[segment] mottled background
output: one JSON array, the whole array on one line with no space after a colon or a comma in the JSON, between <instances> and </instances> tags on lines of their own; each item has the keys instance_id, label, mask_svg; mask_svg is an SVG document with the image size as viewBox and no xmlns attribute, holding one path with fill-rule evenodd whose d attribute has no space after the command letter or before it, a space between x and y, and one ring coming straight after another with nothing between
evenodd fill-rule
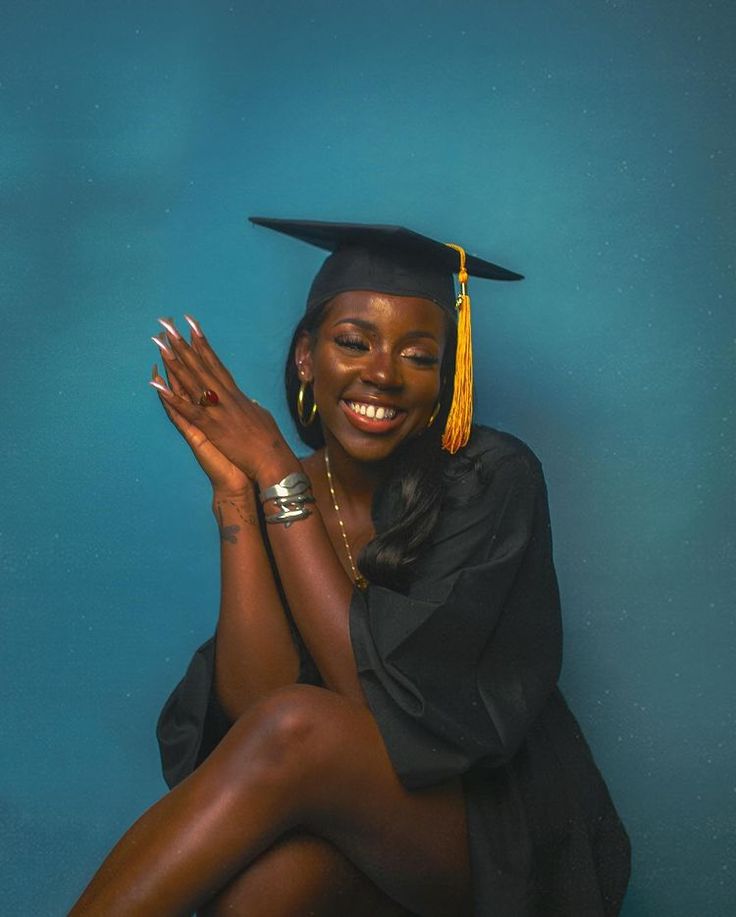
<instances>
[{"instance_id":1,"label":"mottled background","mask_svg":"<svg viewBox=\"0 0 736 917\"><path fill-rule=\"evenodd\" d=\"M5 1L0 30L0 113L2 433L2 873L3 915L62 915L118 835L163 789L152 730L157 712L192 651L213 629L217 603L217 540L206 482L147 387L157 315L193 311L249 393L270 406L288 429L279 383L281 355L320 254L245 223L248 214L406 223L526 273L523 285L474 284L479 418L528 440L543 461L549 485L566 627L563 687L579 717L634 843L634 869L624 917L726 917L736 912L735 864L733 532L734 142L734 4L724 0L446 2L442 0L118 2Z\"/></svg>"}]
</instances>

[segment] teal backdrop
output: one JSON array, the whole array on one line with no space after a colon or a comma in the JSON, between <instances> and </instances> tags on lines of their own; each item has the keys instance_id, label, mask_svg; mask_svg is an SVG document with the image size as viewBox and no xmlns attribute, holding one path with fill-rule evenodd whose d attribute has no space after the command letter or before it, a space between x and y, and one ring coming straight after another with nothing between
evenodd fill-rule
<instances>
[{"instance_id":1,"label":"teal backdrop","mask_svg":"<svg viewBox=\"0 0 736 917\"><path fill-rule=\"evenodd\" d=\"M282 355L320 254L246 223L247 214L401 223L468 248L527 274L522 285L473 285L478 418L526 439L541 458L548 480L566 634L562 687L577 714L633 840L634 866L624 917L728 917L736 912L734 661L734 472L733 395L735 184L734 116L736 7L726 0L538 0L343 0L182 0L178 2L5 0L0 31L0 270L2 398L2 862L3 915L63 915L116 838L163 790L153 732L157 712L195 647L214 629L218 597L218 542L206 482L148 386L158 315L195 314L246 391L270 408L294 442L279 385Z\"/></svg>"}]
</instances>

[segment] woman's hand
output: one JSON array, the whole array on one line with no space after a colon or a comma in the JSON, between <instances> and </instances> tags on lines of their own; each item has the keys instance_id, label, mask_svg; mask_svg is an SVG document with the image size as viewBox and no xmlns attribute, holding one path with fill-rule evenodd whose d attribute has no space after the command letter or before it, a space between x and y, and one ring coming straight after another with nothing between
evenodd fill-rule
<instances>
[{"instance_id":1,"label":"woman's hand","mask_svg":"<svg viewBox=\"0 0 736 917\"><path fill-rule=\"evenodd\" d=\"M160 320L168 332L154 339L160 348L170 386L166 387L156 371L153 378L168 416L190 446L200 464L218 491L240 492L259 479L262 471L290 460L296 462L270 413L240 391L232 376L219 359L194 320L186 318L192 328L191 344L187 343L170 320ZM207 390L216 392L217 404L200 405L200 399Z\"/></svg>"}]
</instances>

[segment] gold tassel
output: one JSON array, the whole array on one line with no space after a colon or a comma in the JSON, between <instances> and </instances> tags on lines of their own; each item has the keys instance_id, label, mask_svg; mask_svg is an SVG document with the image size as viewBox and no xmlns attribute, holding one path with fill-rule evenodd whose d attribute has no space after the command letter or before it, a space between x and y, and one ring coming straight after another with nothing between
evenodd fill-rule
<instances>
[{"instance_id":1,"label":"gold tassel","mask_svg":"<svg viewBox=\"0 0 736 917\"><path fill-rule=\"evenodd\" d=\"M453 454L466 445L470 436L473 412L473 374L471 316L471 302L467 290L468 273L465 266L466 253L460 246L450 243L445 244L456 250L460 257L460 268L458 274L460 290L456 303L458 314L457 343L453 398L442 439L442 448Z\"/></svg>"}]
</instances>

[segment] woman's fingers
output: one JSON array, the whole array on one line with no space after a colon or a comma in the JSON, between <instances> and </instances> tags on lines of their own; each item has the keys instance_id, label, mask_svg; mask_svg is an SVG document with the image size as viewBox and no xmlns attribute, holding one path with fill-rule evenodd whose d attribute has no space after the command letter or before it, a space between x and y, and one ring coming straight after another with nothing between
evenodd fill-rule
<instances>
[{"instance_id":1,"label":"woman's fingers","mask_svg":"<svg viewBox=\"0 0 736 917\"><path fill-rule=\"evenodd\" d=\"M189 421L194 423L201 415L195 412L192 416L184 407L183 402L189 407L201 408L201 400L205 391L213 390L219 400L226 391L232 391L230 386L215 377L204 365L203 358L183 339L170 319L158 319L167 331L151 337L160 350L169 386L166 391L157 385L164 399ZM172 395L177 397L178 403L172 401ZM236 388L235 394L240 395Z\"/></svg>"},{"instance_id":2,"label":"woman's fingers","mask_svg":"<svg viewBox=\"0 0 736 917\"><path fill-rule=\"evenodd\" d=\"M168 385L169 389L181 397L190 397L187 391L175 375L173 368L176 358L165 335L162 333L152 337L152 341L160 348L166 379L160 381L165 381ZM167 364L167 358L169 358L169 362Z\"/></svg>"},{"instance_id":3,"label":"woman's fingers","mask_svg":"<svg viewBox=\"0 0 736 917\"><path fill-rule=\"evenodd\" d=\"M185 318L191 329L191 346L202 358L206 366L219 381L226 386L235 388L236 384L234 378L218 357L203 332L198 322L191 316L185 314Z\"/></svg>"},{"instance_id":4,"label":"woman's fingers","mask_svg":"<svg viewBox=\"0 0 736 917\"><path fill-rule=\"evenodd\" d=\"M179 394L186 393L194 403L198 404L204 391L212 388L222 401L223 395L229 395L239 404L249 401L238 388L233 377L216 354L203 333L198 322L190 316L185 317L191 328L191 344L187 342L175 326L173 319L167 318L158 318L159 322L167 331L153 338L161 350L172 390Z\"/></svg>"},{"instance_id":5,"label":"woman's fingers","mask_svg":"<svg viewBox=\"0 0 736 917\"><path fill-rule=\"evenodd\" d=\"M159 322L167 332L165 342L175 351L177 356L187 367L196 376L203 382L202 388L211 387L232 392L237 391L237 385L232 375L217 355L203 332L199 323L191 316L185 314L185 318L191 329L191 343L188 344L176 327L173 318L158 318Z\"/></svg>"},{"instance_id":6,"label":"woman's fingers","mask_svg":"<svg viewBox=\"0 0 736 917\"><path fill-rule=\"evenodd\" d=\"M152 338L160 349L173 391L181 396L185 394L193 401L197 403L204 389L214 388L217 383L208 371L203 367L202 360L192 350L182 337L174 337L169 334L162 333Z\"/></svg>"},{"instance_id":7,"label":"woman's fingers","mask_svg":"<svg viewBox=\"0 0 736 917\"><path fill-rule=\"evenodd\" d=\"M191 341L189 345L191 351L195 353L201 358L203 367L211 373L221 385L230 388L237 388L236 383L232 375L219 358L204 334L199 323L192 316L185 314L184 318L191 328ZM158 321L175 340L179 340L183 337L176 328L174 321L170 318L159 318Z\"/></svg>"},{"instance_id":8,"label":"woman's fingers","mask_svg":"<svg viewBox=\"0 0 736 917\"><path fill-rule=\"evenodd\" d=\"M167 386L164 379L158 373L154 363L154 373L148 383L157 389L163 406L171 420L190 442L194 433L198 434L195 438L206 438L205 434L196 426L196 420L202 416L202 409L191 402L187 396L178 395Z\"/></svg>"},{"instance_id":9,"label":"woman's fingers","mask_svg":"<svg viewBox=\"0 0 736 917\"><path fill-rule=\"evenodd\" d=\"M167 385L165 379L159 374L157 364L153 363L151 379L149 382L159 393L161 403L170 420L182 434L185 434L185 427L189 425L183 416L177 412L169 402L167 395L172 391Z\"/></svg>"},{"instance_id":10,"label":"woman's fingers","mask_svg":"<svg viewBox=\"0 0 736 917\"><path fill-rule=\"evenodd\" d=\"M173 371L169 372L169 368L164 362L164 370L169 387L176 394L183 398L187 398L191 400L189 394L176 377Z\"/></svg>"},{"instance_id":11,"label":"woman's fingers","mask_svg":"<svg viewBox=\"0 0 736 917\"><path fill-rule=\"evenodd\" d=\"M171 374L165 362L164 364L164 371L166 375L166 379L161 378L160 381L168 383L169 388L181 397L187 397L187 392L172 373ZM173 354L165 335L160 334L152 337L153 342L160 348L163 356L168 350ZM154 379L158 374L158 370L156 364L154 364Z\"/></svg>"}]
</instances>

